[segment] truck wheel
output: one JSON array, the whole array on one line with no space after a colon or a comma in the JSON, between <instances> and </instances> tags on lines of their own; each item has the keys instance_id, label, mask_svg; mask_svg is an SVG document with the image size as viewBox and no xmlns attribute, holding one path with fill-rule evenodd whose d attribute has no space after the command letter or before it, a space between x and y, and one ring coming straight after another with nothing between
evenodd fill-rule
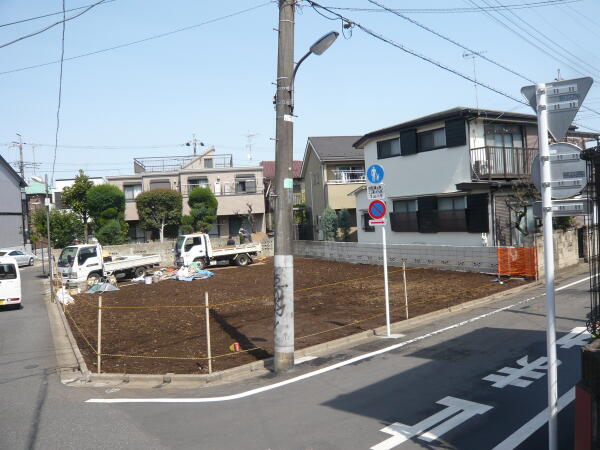
<instances>
[{"instance_id":1,"label":"truck wheel","mask_svg":"<svg viewBox=\"0 0 600 450\"><path fill-rule=\"evenodd\" d=\"M197 259L193 261L198 265L199 269L203 270L206 266L206 264L204 260L200 258L197 258Z\"/></svg>"},{"instance_id":2,"label":"truck wheel","mask_svg":"<svg viewBox=\"0 0 600 450\"><path fill-rule=\"evenodd\" d=\"M99 273L90 273L87 278L87 283L90 285L99 283L101 279L101 277Z\"/></svg>"},{"instance_id":3,"label":"truck wheel","mask_svg":"<svg viewBox=\"0 0 600 450\"><path fill-rule=\"evenodd\" d=\"M236 265L241 266L246 266L251 262L250 257L246 254L240 254L236 259Z\"/></svg>"},{"instance_id":4,"label":"truck wheel","mask_svg":"<svg viewBox=\"0 0 600 450\"><path fill-rule=\"evenodd\" d=\"M145 268L143 267L136 267L134 271L134 277L137 278L145 274Z\"/></svg>"}]
</instances>

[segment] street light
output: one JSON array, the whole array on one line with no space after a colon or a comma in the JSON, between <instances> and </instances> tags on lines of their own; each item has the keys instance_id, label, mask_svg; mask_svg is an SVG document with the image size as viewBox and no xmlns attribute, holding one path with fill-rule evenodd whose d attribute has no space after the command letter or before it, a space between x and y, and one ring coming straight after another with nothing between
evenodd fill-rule
<instances>
[{"instance_id":1,"label":"street light","mask_svg":"<svg viewBox=\"0 0 600 450\"><path fill-rule=\"evenodd\" d=\"M330 32L316 41L294 67L293 58L294 34L294 8L295 0L279 0L279 29L276 107L276 163L274 196L276 201L275 216L274 271L274 371L279 372L290 371L294 366L294 317L293 266L293 231L292 227L293 217L293 176L292 172L293 158L293 90L295 76L301 63L312 53L320 55L328 49L338 36L338 32Z\"/></svg>"}]
</instances>

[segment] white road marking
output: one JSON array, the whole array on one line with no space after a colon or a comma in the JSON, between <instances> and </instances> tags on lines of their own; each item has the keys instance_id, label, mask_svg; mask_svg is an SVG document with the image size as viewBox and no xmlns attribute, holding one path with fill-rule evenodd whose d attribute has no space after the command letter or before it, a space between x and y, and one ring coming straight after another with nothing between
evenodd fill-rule
<instances>
[{"instance_id":1,"label":"white road marking","mask_svg":"<svg viewBox=\"0 0 600 450\"><path fill-rule=\"evenodd\" d=\"M380 443L372 447L371 450L389 450L399 445L416 436L421 440L428 442L436 440L444 434L474 416L483 414L492 409L492 406L477 403L448 396L436 402L447 407L416 424L411 426L396 422L380 430L382 432L393 435L391 437Z\"/></svg>"},{"instance_id":2,"label":"white road marking","mask_svg":"<svg viewBox=\"0 0 600 450\"><path fill-rule=\"evenodd\" d=\"M538 371L539 370L547 370L547 357L541 357L529 363L527 355L517 361L520 368L505 367L496 371L505 375L499 375L494 373L481 379L494 382L491 386L497 388L503 388L509 385L515 386L523 388L528 386L534 381L523 379L521 378L531 378L536 380L541 378L546 374ZM557 366L561 364L561 362L557 360Z\"/></svg>"},{"instance_id":3,"label":"white road marking","mask_svg":"<svg viewBox=\"0 0 600 450\"><path fill-rule=\"evenodd\" d=\"M217 397L181 398L93 398L86 401L88 403L206 403L230 401L249 397L254 395L272 390L326 373L357 362L371 358L403 347L437 335L445 332L483 319L531 301L539 297L545 296L545 293L537 296L530 297L512 304L457 323L417 337L368 353L363 354L335 364L276 383L236 394ZM589 276L556 289L557 292L590 279Z\"/></svg>"},{"instance_id":4,"label":"white road marking","mask_svg":"<svg viewBox=\"0 0 600 450\"><path fill-rule=\"evenodd\" d=\"M512 435L496 446L493 450L512 450L522 443L541 427L548 421L548 409L546 408L517 430ZM571 388L571 389L558 399L558 409L559 413L563 409L575 399L575 387Z\"/></svg>"},{"instance_id":5,"label":"white road marking","mask_svg":"<svg viewBox=\"0 0 600 450\"><path fill-rule=\"evenodd\" d=\"M563 349L569 349L575 346L581 346L586 345L588 340L593 336L588 332L586 327L575 327L566 335L556 341L556 345Z\"/></svg>"},{"instance_id":6,"label":"white road marking","mask_svg":"<svg viewBox=\"0 0 600 450\"><path fill-rule=\"evenodd\" d=\"M295 359L294 364L296 365L316 359L317 359L317 356L306 356L302 357Z\"/></svg>"}]
</instances>

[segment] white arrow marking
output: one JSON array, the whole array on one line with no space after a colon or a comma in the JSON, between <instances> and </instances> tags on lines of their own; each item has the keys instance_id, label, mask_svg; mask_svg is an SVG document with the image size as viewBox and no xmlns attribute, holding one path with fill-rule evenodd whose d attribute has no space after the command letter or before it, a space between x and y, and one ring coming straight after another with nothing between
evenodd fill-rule
<instances>
[{"instance_id":1,"label":"white arrow marking","mask_svg":"<svg viewBox=\"0 0 600 450\"><path fill-rule=\"evenodd\" d=\"M588 332L586 327L576 327L571 330L568 334L556 341L556 345L563 349L567 349L571 348L575 346L582 346L586 344L588 340L593 336Z\"/></svg>"},{"instance_id":2,"label":"white arrow marking","mask_svg":"<svg viewBox=\"0 0 600 450\"><path fill-rule=\"evenodd\" d=\"M396 422L380 430L382 432L392 435L391 437L382 442L370 448L372 450L389 450L399 445L416 436L420 439L426 442L432 442L470 418L476 415L484 414L493 407L481 404L448 396L436 402L447 407L440 411L412 426Z\"/></svg>"}]
</instances>

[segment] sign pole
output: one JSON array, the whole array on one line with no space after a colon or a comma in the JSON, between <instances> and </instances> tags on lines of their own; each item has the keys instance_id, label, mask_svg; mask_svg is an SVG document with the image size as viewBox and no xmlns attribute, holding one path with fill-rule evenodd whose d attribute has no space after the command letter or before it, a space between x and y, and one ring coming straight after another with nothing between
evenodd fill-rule
<instances>
[{"instance_id":1,"label":"sign pole","mask_svg":"<svg viewBox=\"0 0 600 450\"><path fill-rule=\"evenodd\" d=\"M386 231L385 225L381 227L382 231L383 258L384 277L385 297L386 323L387 337L391 337L390 313L389 300L388 278L387 257Z\"/></svg>"},{"instance_id":2,"label":"sign pole","mask_svg":"<svg viewBox=\"0 0 600 450\"><path fill-rule=\"evenodd\" d=\"M557 422L558 411L557 368L555 309L553 229L552 224L553 215L552 206L552 197L548 134L548 118L546 84L536 84L538 127L538 135L540 162L543 223L544 262L546 297L546 313L547 325L546 329L548 370L548 410L549 414L548 425L549 450L558 450L557 437L558 437Z\"/></svg>"}]
</instances>

